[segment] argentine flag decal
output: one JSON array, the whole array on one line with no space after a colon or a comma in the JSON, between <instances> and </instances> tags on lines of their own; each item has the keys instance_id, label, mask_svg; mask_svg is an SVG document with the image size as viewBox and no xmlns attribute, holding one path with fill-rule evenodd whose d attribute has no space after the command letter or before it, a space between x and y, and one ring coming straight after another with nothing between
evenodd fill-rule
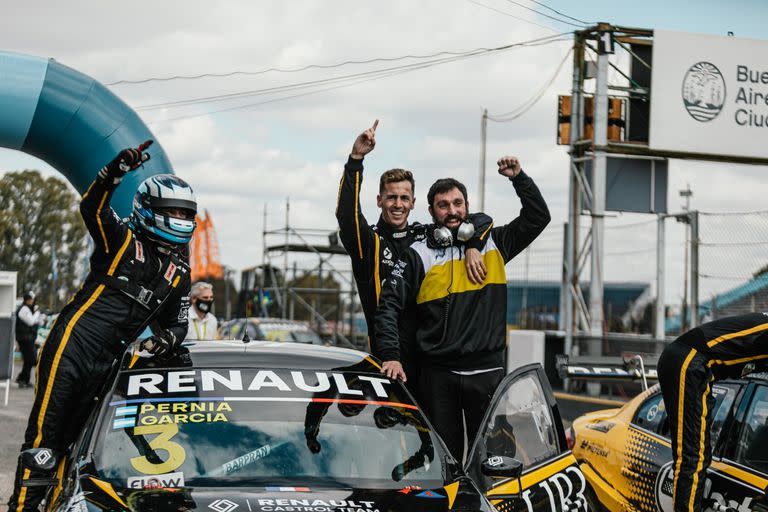
<instances>
[{"instance_id":1,"label":"argentine flag decal","mask_svg":"<svg viewBox=\"0 0 768 512\"><path fill-rule=\"evenodd\" d=\"M136 423L136 417L128 417L126 418L119 418L114 420L113 427L115 429L135 427Z\"/></svg>"}]
</instances>

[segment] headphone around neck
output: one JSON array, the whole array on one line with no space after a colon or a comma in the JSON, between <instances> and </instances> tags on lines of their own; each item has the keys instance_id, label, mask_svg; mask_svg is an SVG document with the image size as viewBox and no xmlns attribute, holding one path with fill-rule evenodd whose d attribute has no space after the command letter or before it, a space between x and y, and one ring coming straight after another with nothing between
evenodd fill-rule
<instances>
[{"instance_id":1,"label":"headphone around neck","mask_svg":"<svg viewBox=\"0 0 768 512\"><path fill-rule=\"evenodd\" d=\"M436 245L440 247L450 247L453 243L453 235L450 229L444 226L438 226L432 233L432 237ZM466 242L472 238L475 232L474 224L465 221L461 223L457 231L457 239L461 242Z\"/></svg>"}]
</instances>

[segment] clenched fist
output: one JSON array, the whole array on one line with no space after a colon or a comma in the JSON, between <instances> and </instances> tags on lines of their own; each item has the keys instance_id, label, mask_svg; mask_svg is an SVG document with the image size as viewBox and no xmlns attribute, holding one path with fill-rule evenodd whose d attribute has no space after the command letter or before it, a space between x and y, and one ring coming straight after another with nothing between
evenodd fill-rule
<instances>
[{"instance_id":1,"label":"clenched fist","mask_svg":"<svg viewBox=\"0 0 768 512\"><path fill-rule=\"evenodd\" d=\"M498 173L509 178L513 178L521 172L522 168L520 162L518 158L514 156L503 156L497 161L498 169Z\"/></svg>"}]
</instances>

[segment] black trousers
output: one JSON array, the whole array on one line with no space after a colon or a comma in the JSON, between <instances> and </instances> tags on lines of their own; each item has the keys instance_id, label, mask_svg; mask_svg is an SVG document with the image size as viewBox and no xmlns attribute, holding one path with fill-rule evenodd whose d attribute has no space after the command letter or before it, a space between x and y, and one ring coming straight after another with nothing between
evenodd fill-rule
<instances>
[{"instance_id":1,"label":"black trousers","mask_svg":"<svg viewBox=\"0 0 768 512\"><path fill-rule=\"evenodd\" d=\"M704 485L712 454L710 432L712 426L714 401L711 385L717 379L739 374L747 363L768 358L768 352L762 339L751 339L747 337L752 329L747 329L712 338L713 322L687 332L666 347L659 360L657 368L661 389L670 423L674 464L674 487L673 500L675 512L697 512L703 510L702 504Z\"/></svg>"},{"instance_id":2,"label":"black trousers","mask_svg":"<svg viewBox=\"0 0 768 512\"><path fill-rule=\"evenodd\" d=\"M34 400L21 450L42 447L50 448L62 456L79 433L93 405L93 399L101 388L112 367L116 354L107 350L88 336L79 335L75 319L59 318L53 327L41 351ZM49 477L53 476L33 473L19 464L16 472L13 493L8 504L9 512L36 511L46 492L46 487L29 487L24 485L24 481L30 478Z\"/></svg>"},{"instance_id":3,"label":"black trousers","mask_svg":"<svg viewBox=\"0 0 768 512\"><path fill-rule=\"evenodd\" d=\"M28 339L22 340L16 339L21 352L23 364L22 369L16 378L16 382L28 384L30 379L31 370L36 366L36 360L35 339Z\"/></svg>"},{"instance_id":4,"label":"black trousers","mask_svg":"<svg viewBox=\"0 0 768 512\"><path fill-rule=\"evenodd\" d=\"M422 367L419 375L418 396L419 404L452 454L460 463L463 459L464 447L464 421L466 421L466 436L470 444L473 440L481 426L481 422L497 386L504 376L502 369L471 375L460 375L446 369Z\"/></svg>"}]
</instances>

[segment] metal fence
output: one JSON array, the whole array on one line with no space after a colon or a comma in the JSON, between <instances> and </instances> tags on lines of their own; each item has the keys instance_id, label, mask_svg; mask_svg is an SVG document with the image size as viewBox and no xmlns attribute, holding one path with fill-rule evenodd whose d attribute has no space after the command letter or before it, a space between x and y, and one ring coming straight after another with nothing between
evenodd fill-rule
<instances>
[{"instance_id":1,"label":"metal fence","mask_svg":"<svg viewBox=\"0 0 768 512\"><path fill-rule=\"evenodd\" d=\"M754 211L752 212L722 213L700 212L699 217L698 265L700 316L702 321L757 311L768 311L768 217L768 211Z\"/></svg>"}]
</instances>

